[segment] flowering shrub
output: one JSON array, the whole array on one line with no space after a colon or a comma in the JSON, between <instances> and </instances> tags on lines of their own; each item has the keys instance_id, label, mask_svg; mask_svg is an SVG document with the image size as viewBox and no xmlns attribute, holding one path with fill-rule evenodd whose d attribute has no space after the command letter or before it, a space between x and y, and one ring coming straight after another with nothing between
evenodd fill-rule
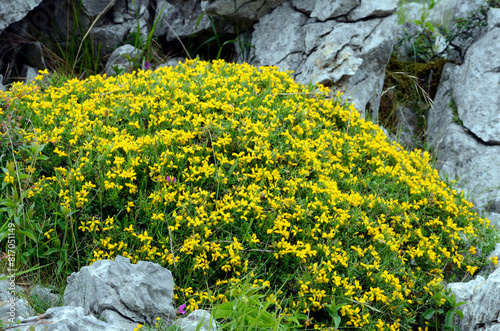
<instances>
[{"instance_id":1,"label":"flowering shrub","mask_svg":"<svg viewBox=\"0 0 500 331\"><path fill-rule=\"evenodd\" d=\"M337 97L329 100L327 87L296 84L289 74L274 68L192 60L173 68L166 67L113 77L93 76L83 81L75 79L64 81L46 75L27 85L17 84L0 96L4 105L0 117L23 116L20 132L26 144L35 145L44 156L33 166L22 152L13 153L6 160L17 162L17 170L33 174L29 183L6 171L3 187L21 190L32 208L32 220L39 244L37 260L46 265L56 265L62 249L67 253L67 263L73 271L81 265L122 255L134 261L147 260L169 267L175 278L178 302L185 302L187 311L227 301L223 288L239 282L243 275L251 277L254 287L269 288L273 293L266 298L282 316L303 315L302 327L319 328L335 325L373 330L403 330L415 324L417 313L429 305L435 293L442 293L442 280L474 273L482 264L474 251L491 249L489 237L494 236L488 220L480 218L471 210L472 204L439 179L437 171L431 168L428 153L404 150L397 144L388 142L379 127L362 119L353 107Z\"/></svg>"}]
</instances>

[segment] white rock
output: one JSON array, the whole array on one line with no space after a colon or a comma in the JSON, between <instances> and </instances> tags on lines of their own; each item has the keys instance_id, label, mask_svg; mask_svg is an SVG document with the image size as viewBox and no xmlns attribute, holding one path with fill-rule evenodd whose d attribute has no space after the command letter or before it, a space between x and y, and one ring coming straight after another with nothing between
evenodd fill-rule
<instances>
[{"instance_id":1,"label":"white rock","mask_svg":"<svg viewBox=\"0 0 500 331\"><path fill-rule=\"evenodd\" d=\"M464 316L463 320L457 319L457 325L461 331L469 331L478 330L479 327L486 326L491 330L498 330L500 327L500 269L498 269L486 279L478 275L476 279L466 283L454 283L447 285L457 297L457 302L467 302L467 304L458 307L463 312Z\"/></svg>"},{"instance_id":2,"label":"white rock","mask_svg":"<svg viewBox=\"0 0 500 331\"><path fill-rule=\"evenodd\" d=\"M98 314L104 317L111 324L124 327L128 325L133 326L139 324L150 324L154 325L156 316L171 322L175 316L175 311L173 307L173 279L170 271L154 263L141 261L136 264L131 264L128 258L117 256L114 261L106 260L97 261L89 267L83 267L78 273L74 273L68 277L68 285L64 294L64 306L83 307L86 313Z\"/></svg>"},{"instance_id":3,"label":"white rock","mask_svg":"<svg viewBox=\"0 0 500 331\"><path fill-rule=\"evenodd\" d=\"M34 8L40 4L43 0L9 0L8 3L4 0L0 6L0 33L7 27L12 23L17 22L21 20Z\"/></svg>"},{"instance_id":4,"label":"white rock","mask_svg":"<svg viewBox=\"0 0 500 331\"><path fill-rule=\"evenodd\" d=\"M208 331L214 331L219 330L216 321L211 317L210 313L204 310L195 310L186 317L181 319L173 325L177 325L181 330L185 331L189 330Z\"/></svg>"},{"instance_id":5,"label":"white rock","mask_svg":"<svg viewBox=\"0 0 500 331\"><path fill-rule=\"evenodd\" d=\"M30 327L34 326L34 331L71 331L75 330L82 331L132 331L134 328L121 328L100 320L91 314L85 314L83 307L56 307L48 309L42 316L37 316L22 320L22 323L16 327L23 331L31 331Z\"/></svg>"},{"instance_id":6,"label":"white rock","mask_svg":"<svg viewBox=\"0 0 500 331\"><path fill-rule=\"evenodd\" d=\"M142 56L142 51L138 49L131 45L127 44L117 48L113 52L109 58L105 68L107 77L108 76L116 75L121 69L124 72L130 71L134 61L140 61Z\"/></svg>"}]
</instances>

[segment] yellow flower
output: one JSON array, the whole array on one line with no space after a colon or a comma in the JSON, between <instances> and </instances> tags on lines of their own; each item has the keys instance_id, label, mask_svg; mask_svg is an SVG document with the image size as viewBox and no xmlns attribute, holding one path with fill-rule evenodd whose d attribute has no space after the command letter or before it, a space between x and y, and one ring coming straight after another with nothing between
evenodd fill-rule
<instances>
[{"instance_id":1,"label":"yellow flower","mask_svg":"<svg viewBox=\"0 0 500 331\"><path fill-rule=\"evenodd\" d=\"M15 178L8 173L10 172L7 172L5 176L3 181L7 183L8 184L13 184L15 179L13 179Z\"/></svg>"},{"instance_id":2,"label":"yellow flower","mask_svg":"<svg viewBox=\"0 0 500 331\"><path fill-rule=\"evenodd\" d=\"M65 152L60 150L56 147L54 150L54 153L58 154L60 157L67 156L69 155Z\"/></svg>"},{"instance_id":3,"label":"yellow flower","mask_svg":"<svg viewBox=\"0 0 500 331\"><path fill-rule=\"evenodd\" d=\"M127 204L127 208L126 206L127 212L130 212L131 211L131 207L134 207L135 206L133 201L129 201Z\"/></svg>"},{"instance_id":4,"label":"yellow flower","mask_svg":"<svg viewBox=\"0 0 500 331\"><path fill-rule=\"evenodd\" d=\"M44 236L48 239L50 239L50 232L51 234L54 230L55 229L50 229L50 230L44 233Z\"/></svg>"},{"instance_id":5,"label":"yellow flower","mask_svg":"<svg viewBox=\"0 0 500 331\"><path fill-rule=\"evenodd\" d=\"M498 257L496 256L492 257L490 259L495 266L499 265L498 264Z\"/></svg>"}]
</instances>

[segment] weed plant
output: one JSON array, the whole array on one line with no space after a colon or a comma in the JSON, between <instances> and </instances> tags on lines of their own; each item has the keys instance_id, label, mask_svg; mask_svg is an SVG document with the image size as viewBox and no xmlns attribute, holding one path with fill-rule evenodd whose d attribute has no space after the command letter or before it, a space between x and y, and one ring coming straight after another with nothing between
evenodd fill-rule
<instances>
[{"instance_id":1,"label":"weed plant","mask_svg":"<svg viewBox=\"0 0 500 331\"><path fill-rule=\"evenodd\" d=\"M236 321L225 303L244 297L236 294L255 287L258 291L247 294L260 309L279 319L280 326L266 326L270 329L354 328L368 330L406 330L426 324L418 319L429 309L444 309L443 282L464 280L488 263L475 252L489 253L498 238L486 219L479 217L468 202L430 166L428 152L404 150L399 144L389 142L378 126L361 119L357 111L339 96L329 100L326 87L296 84L289 73L274 68L190 60L178 66L136 71L115 77L92 76L85 80L67 79L45 73L29 84L15 83L8 92L0 92L2 132L2 184L0 217L15 227L18 266L38 266L38 272L55 279L101 259L112 259L118 255L159 263L172 271L175 279L175 301L188 312L200 308L220 308L228 330L248 325L248 320ZM0 230L2 246L10 228L4 225ZM230 290L248 281L237 293Z\"/></svg>"}]
</instances>

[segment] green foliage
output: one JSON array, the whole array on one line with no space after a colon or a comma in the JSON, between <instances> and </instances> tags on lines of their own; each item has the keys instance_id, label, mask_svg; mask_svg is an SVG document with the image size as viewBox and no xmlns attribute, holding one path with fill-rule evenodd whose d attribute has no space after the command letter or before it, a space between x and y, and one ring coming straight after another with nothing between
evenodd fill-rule
<instances>
[{"instance_id":1,"label":"green foliage","mask_svg":"<svg viewBox=\"0 0 500 331\"><path fill-rule=\"evenodd\" d=\"M460 118L456 104L454 99L452 98L451 98L448 106L452 111L453 116L452 121L462 126L463 126L463 122Z\"/></svg>"},{"instance_id":2,"label":"green foliage","mask_svg":"<svg viewBox=\"0 0 500 331\"><path fill-rule=\"evenodd\" d=\"M260 322L267 327L312 328L324 324L333 327L392 325L414 326L415 312L428 307L431 293L441 292L441 280L453 274L471 273L487 263L467 254L463 241L451 241L450 233L465 231L471 244L484 249L495 237L487 222L473 214L463 196L441 181L429 164L429 156L418 151L409 152L389 143L378 127L361 119L355 109L339 97L327 99L328 91L322 86L303 86L275 68L189 60L176 68L168 67L111 77L94 76L83 81L41 77L27 85L17 84L1 98L22 116L32 117L19 128L26 145L37 149L23 157L10 145L5 163L3 200L9 200L19 189L17 174L32 174L32 182L23 204L33 206L33 216L25 217L29 209L5 211L36 229L33 256L27 256L26 264L43 264L45 274L63 275L89 263L123 254L133 261L148 260L169 267L175 278L177 300L187 304L186 310L220 307L217 315L229 330ZM244 274L256 289L249 290ZM33 241L20 235L16 240ZM443 266L454 265L453 273Z\"/></svg>"},{"instance_id":3,"label":"green foliage","mask_svg":"<svg viewBox=\"0 0 500 331\"><path fill-rule=\"evenodd\" d=\"M434 321L434 326L436 331L445 330L459 331L459 327L455 326L454 319L455 315L456 315L463 319L463 313L457 308L461 305L466 304L466 302L461 302L457 303L455 295L450 292L452 291L448 289L447 291L443 292L439 292L435 294L433 298L434 304L434 308L429 308L422 316L427 320Z\"/></svg>"}]
</instances>

